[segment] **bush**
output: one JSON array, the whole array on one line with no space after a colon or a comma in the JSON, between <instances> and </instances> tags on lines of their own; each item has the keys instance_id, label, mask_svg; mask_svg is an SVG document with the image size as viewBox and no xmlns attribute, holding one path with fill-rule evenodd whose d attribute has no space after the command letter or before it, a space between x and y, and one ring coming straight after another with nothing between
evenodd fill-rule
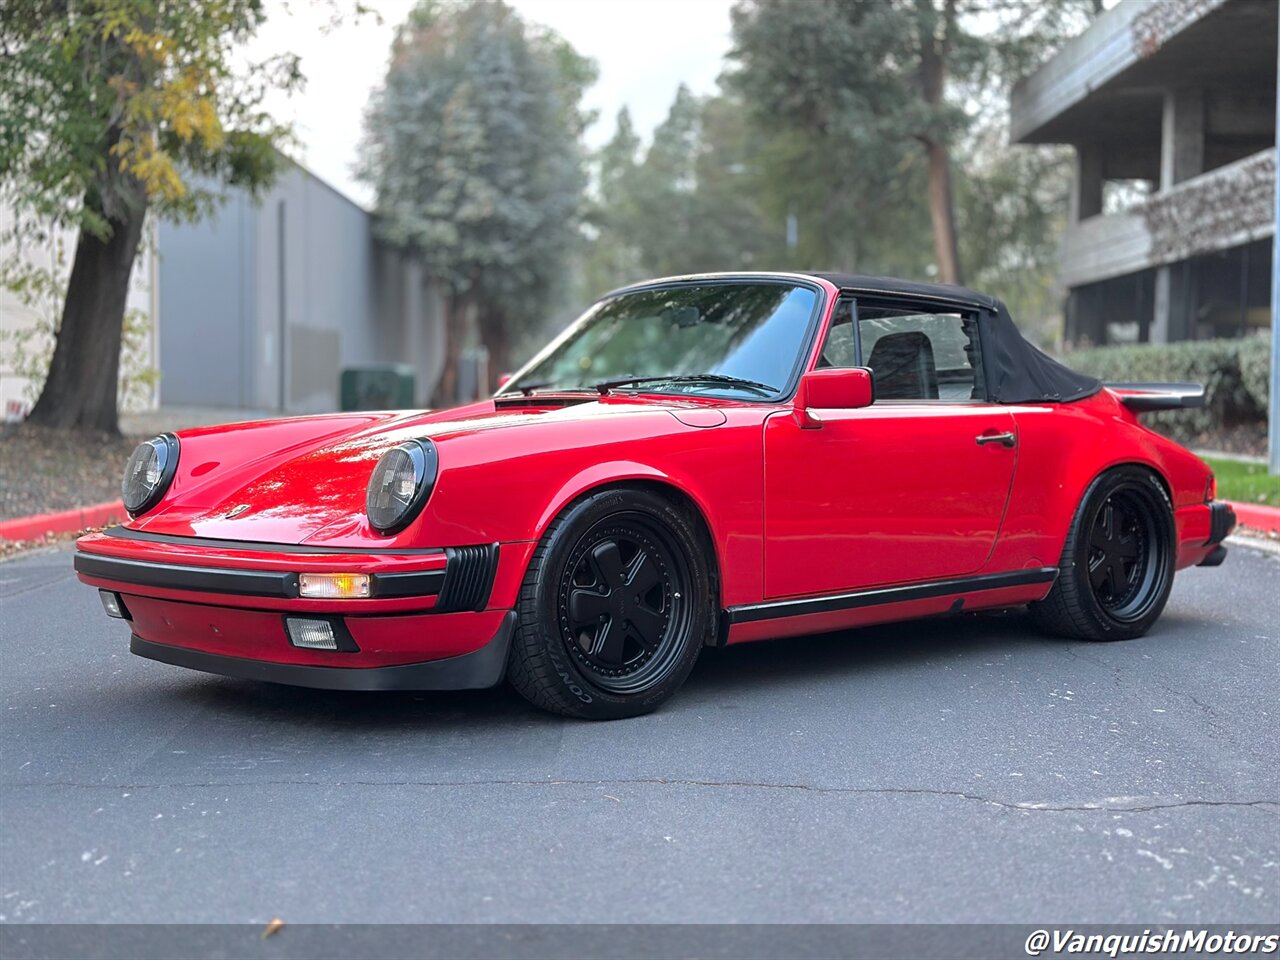
<instances>
[{"instance_id":1,"label":"bush","mask_svg":"<svg viewBox=\"0 0 1280 960\"><path fill-rule=\"evenodd\" d=\"M1268 408L1270 380L1270 361L1271 347L1269 335L1258 334L1241 341L1239 361L1244 388L1257 405L1264 419Z\"/></svg>"},{"instance_id":2,"label":"bush","mask_svg":"<svg viewBox=\"0 0 1280 960\"><path fill-rule=\"evenodd\" d=\"M1183 442L1193 442L1207 434L1265 420L1269 385L1269 339L1266 335L1240 339L1220 339L1162 344L1129 345L1076 351L1065 355L1064 362L1072 368L1108 381L1190 381L1204 384L1206 391L1205 407L1144 415L1144 423Z\"/></svg>"}]
</instances>

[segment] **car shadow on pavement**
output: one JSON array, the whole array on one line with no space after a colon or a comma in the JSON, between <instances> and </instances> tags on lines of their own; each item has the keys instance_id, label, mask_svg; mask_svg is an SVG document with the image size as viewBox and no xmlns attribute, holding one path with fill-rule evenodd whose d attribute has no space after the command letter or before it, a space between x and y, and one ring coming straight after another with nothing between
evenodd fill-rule
<instances>
[{"instance_id":1,"label":"car shadow on pavement","mask_svg":"<svg viewBox=\"0 0 1280 960\"><path fill-rule=\"evenodd\" d=\"M674 708L688 695L729 699L806 683L873 680L887 675L937 669L941 663L980 663L993 655L1010 653L1060 658L1100 645L1050 639L1036 633L1022 613L974 614L927 619L706 650L685 686L672 702ZM505 685L491 690L444 692L352 692L319 690L192 674L189 681L166 685L166 694L187 704L277 723L364 730L388 729L410 725L419 731L478 723L495 726L556 724L564 721L533 708ZM1159 635L1183 625L1180 621L1157 629Z\"/></svg>"},{"instance_id":2,"label":"car shadow on pavement","mask_svg":"<svg viewBox=\"0 0 1280 960\"><path fill-rule=\"evenodd\" d=\"M367 732L389 731L411 724L418 732L478 722L498 726L535 724L544 720L555 723L558 719L533 707L505 685L486 690L454 691L332 691L205 675L192 675L192 681L169 691L173 697L190 704L275 724L290 724Z\"/></svg>"},{"instance_id":3,"label":"car shadow on pavement","mask_svg":"<svg viewBox=\"0 0 1280 960\"><path fill-rule=\"evenodd\" d=\"M838 672L860 673L890 669L895 671L915 667L940 657L973 656L1025 646L1038 647L1054 642L1036 633L1023 613L1015 612L935 617L783 639L742 644L716 651L701 659L695 673L728 667L730 677L737 674L785 677Z\"/></svg>"},{"instance_id":4,"label":"car shadow on pavement","mask_svg":"<svg viewBox=\"0 0 1280 960\"><path fill-rule=\"evenodd\" d=\"M1194 643L1216 624L1209 620L1168 610L1145 637L1110 644L1055 637L1039 632L1024 610L1013 609L949 615L741 645L709 651L698 662L689 684L733 687L773 681L845 674L868 677L881 673L904 673L917 669L934 670L941 662L979 663L995 654L1011 654L1043 658L1077 660L1082 653L1094 652L1092 659L1103 659L1102 651L1124 651L1126 655L1151 654L1172 643Z\"/></svg>"}]
</instances>

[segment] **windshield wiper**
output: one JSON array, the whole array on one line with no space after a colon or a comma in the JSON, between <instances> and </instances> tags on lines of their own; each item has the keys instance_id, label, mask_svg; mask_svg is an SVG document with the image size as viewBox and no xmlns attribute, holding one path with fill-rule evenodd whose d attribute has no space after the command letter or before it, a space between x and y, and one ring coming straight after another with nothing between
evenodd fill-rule
<instances>
[{"instance_id":1,"label":"windshield wiper","mask_svg":"<svg viewBox=\"0 0 1280 960\"><path fill-rule=\"evenodd\" d=\"M602 395L608 394L613 388L646 383L699 383L722 384L752 390L766 395L776 393L779 388L749 379L717 374L706 373L685 375L657 375L633 377L603 381L593 385Z\"/></svg>"},{"instance_id":2,"label":"windshield wiper","mask_svg":"<svg viewBox=\"0 0 1280 960\"><path fill-rule=\"evenodd\" d=\"M534 393L549 388L556 392L567 393L572 393L588 391L593 388L587 386L559 387L555 381L541 381L533 383L515 385L509 384L501 388L501 396L514 396L517 392L526 397L531 397Z\"/></svg>"},{"instance_id":3,"label":"windshield wiper","mask_svg":"<svg viewBox=\"0 0 1280 960\"><path fill-rule=\"evenodd\" d=\"M514 386L514 389L518 390L523 396L528 397L538 390L553 386L554 381L542 381L527 384Z\"/></svg>"}]
</instances>

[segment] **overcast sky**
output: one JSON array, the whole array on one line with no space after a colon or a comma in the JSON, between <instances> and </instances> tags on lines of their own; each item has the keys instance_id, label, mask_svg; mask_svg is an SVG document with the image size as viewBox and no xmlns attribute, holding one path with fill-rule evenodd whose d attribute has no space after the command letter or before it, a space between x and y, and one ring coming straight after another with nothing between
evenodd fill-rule
<instances>
[{"instance_id":1,"label":"overcast sky","mask_svg":"<svg viewBox=\"0 0 1280 960\"><path fill-rule=\"evenodd\" d=\"M729 11L733 0L507 0L528 20L553 28L598 65L599 79L586 95L585 106L599 113L599 119L586 135L590 146L598 146L610 137L618 109L627 105L640 133L646 137L663 118L681 81L698 94L713 92L729 42ZM274 114L295 124L300 143L298 158L315 173L357 201L369 206L372 193L352 176L364 108L371 90L383 80L393 31L413 5L411 0L365 0L382 15L380 24L371 17L324 32L333 8L300 0L268 0L271 15L248 53L255 59L274 52L291 51L300 55L307 83L304 93L271 101Z\"/></svg>"}]
</instances>

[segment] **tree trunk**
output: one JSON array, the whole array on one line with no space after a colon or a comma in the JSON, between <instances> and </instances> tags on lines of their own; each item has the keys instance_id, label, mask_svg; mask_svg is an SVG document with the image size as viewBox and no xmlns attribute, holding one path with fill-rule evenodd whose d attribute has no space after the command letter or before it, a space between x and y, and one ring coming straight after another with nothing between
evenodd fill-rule
<instances>
[{"instance_id":1,"label":"tree trunk","mask_svg":"<svg viewBox=\"0 0 1280 960\"><path fill-rule=\"evenodd\" d=\"M105 241L82 229L79 235L52 361L42 392L29 417L29 422L56 428L118 433L118 375L124 317L132 268L140 245L146 207L125 210L122 219L110 218L111 235Z\"/></svg>"},{"instance_id":2,"label":"tree trunk","mask_svg":"<svg viewBox=\"0 0 1280 960\"><path fill-rule=\"evenodd\" d=\"M963 284L959 258L954 213L954 201L952 189L949 151L946 145L936 140L924 140L928 161L928 195L939 281L944 283Z\"/></svg>"},{"instance_id":3,"label":"tree trunk","mask_svg":"<svg viewBox=\"0 0 1280 960\"><path fill-rule=\"evenodd\" d=\"M939 281L944 283L963 284L958 252L950 165L949 146L936 130L928 130L918 135L928 157L928 196L935 250L935 258ZM937 112L944 102L948 58L957 17L956 0L944 0L940 18L933 0L915 0L920 54L920 93L932 112Z\"/></svg>"},{"instance_id":4,"label":"tree trunk","mask_svg":"<svg viewBox=\"0 0 1280 960\"><path fill-rule=\"evenodd\" d=\"M444 319L444 363L440 377L431 396L431 406L438 409L455 406L458 401L458 370L462 349L466 334L470 299L467 294L452 293L445 298Z\"/></svg>"},{"instance_id":5,"label":"tree trunk","mask_svg":"<svg viewBox=\"0 0 1280 960\"><path fill-rule=\"evenodd\" d=\"M484 308L480 318L479 329L489 357L488 370L489 383L488 388L490 392L497 390L499 377L514 372L511 362L511 352L509 326L504 316L492 308Z\"/></svg>"}]
</instances>

